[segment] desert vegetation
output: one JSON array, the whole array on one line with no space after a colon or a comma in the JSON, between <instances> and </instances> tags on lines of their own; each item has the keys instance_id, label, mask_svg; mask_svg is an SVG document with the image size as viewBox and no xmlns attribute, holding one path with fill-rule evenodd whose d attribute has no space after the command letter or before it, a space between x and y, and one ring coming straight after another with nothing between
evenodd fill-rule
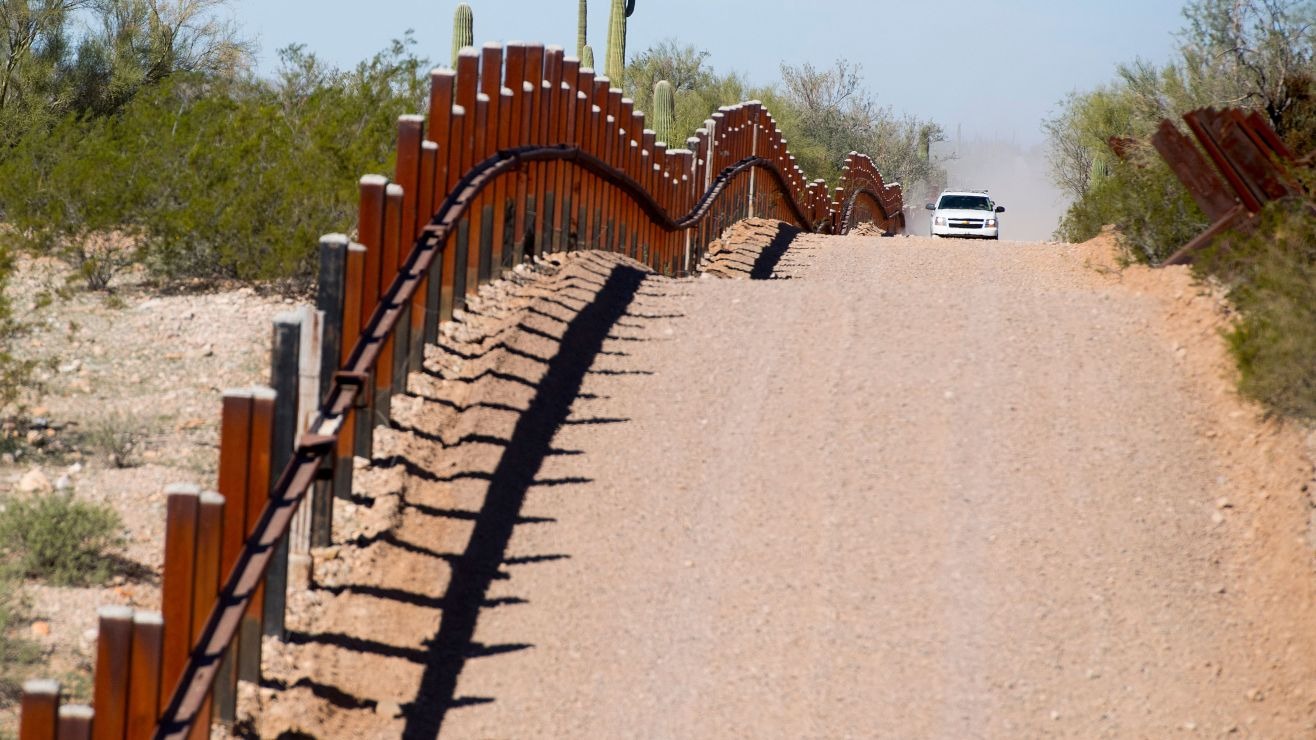
<instances>
[{"instance_id":1,"label":"desert vegetation","mask_svg":"<svg viewBox=\"0 0 1316 740\"><path fill-rule=\"evenodd\" d=\"M130 270L171 286L234 281L306 285L313 276L315 239L321 233L350 230L354 222L356 178L363 172L390 171L396 116L422 109L432 61L419 53L409 33L351 69L337 69L303 46L282 48L273 74L254 73L252 49L239 26L227 21L227 0L0 0L5 65L0 83L0 214L7 236L0 244L0 286L17 254L53 257L68 263L79 288L112 291L117 277ZM872 151L888 180L925 180L936 166L919 153L918 139L940 134L938 126L880 107L865 86L861 68L842 60L826 67L782 65L780 84L752 89L740 74L715 72L708 52L671 40L631 55L621 76L641 110L650 110L656 82L669 81L676 108L668 137L682 143L717 107L758 96L777 116L807 172L834 181L848 151ZM26 379L26 366L10 357L0 341L0 406L10 404ZM453 43L470 43L476 18L464 3L456 9ZM608 41L624 48L626 15L635 5L621 2ZM0 301L0 337L18 330Z\"/></svg>"},{"instance_id":2,"label":"desert vegetation","mask_svg":"<svg viewBox=\"0 0 1316 740\"><path fill-rule=\"evenodd\" d=\"M1292 150L1302 156L1316 149L1316 2L1310 0L1195 0L1185 5L1176 58L1162 65L1140 60L1118 66L1114 80L1098 89L1072 93L1044 126L1049 137L1053 178L1073 200L1057 231L1062 239L1079 242L1095 236L1104 224L1116 224L1130 259L1156 264L1187 242L1205 227L1208 221L1151 146L1149 138L1163 118L1179 122L1181 115L1196 108L1238 106L1261 113ZM1309 419L1316 418L1316 327L1311 308L1316 302L1316 269L1312 247L1316 221L1311 205L1275 204L1251 233L1221 240L1193 266L1201 278L1221 281L1241 316L1228 338L1240 368L1240 390L1277 411ZM1123 140L1126 158L1116 157L1109 143L1112 136Z\"/></svg>"}]
</instances>

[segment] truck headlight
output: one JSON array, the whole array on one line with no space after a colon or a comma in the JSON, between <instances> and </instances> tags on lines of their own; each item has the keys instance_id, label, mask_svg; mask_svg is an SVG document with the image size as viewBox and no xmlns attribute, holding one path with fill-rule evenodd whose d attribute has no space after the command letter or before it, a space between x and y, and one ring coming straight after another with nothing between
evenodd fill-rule
<instances>
[{"instance_id":1,"label":"truck headlight","mask_svg":"<svg viewBox=\"0 0 1316 740\"><path fill-rule=\"evenodd\" d=\"M947 222L945 217L938 216L934 218L934 224L938 226L945 226Z\"/></svg>"},{"instance_id":2,"label":"truck headlight","mask_svg":"<svg viewBox=\"0 0 1316 740\"><path fill-rule=\"evenodd\" d=\"M986 228L994 228L998 226L998 223L996 219L987 219L985 223Z\"/></svg>"}]
</instances>

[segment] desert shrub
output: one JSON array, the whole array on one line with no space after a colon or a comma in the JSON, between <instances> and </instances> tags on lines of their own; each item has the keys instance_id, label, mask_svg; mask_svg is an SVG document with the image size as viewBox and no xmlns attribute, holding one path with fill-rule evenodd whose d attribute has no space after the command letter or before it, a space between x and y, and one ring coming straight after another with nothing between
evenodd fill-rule
<instances>
[{"instance_id":1,"label":"desert shrub","mask_svg":"<svg viewBox=\"0 0 1316 740\"><path fill-rule=\"evenodd\" d=\"M104 455L108 463L115 468L129 468L138 466L140 452L147 435L135 419L118 413L114 413L90 423L82 437L81 442L84 446Z\"/></svg>"},{"instance_id":2,"label":"desert shrub","mask_svg":"<svg viewBox=\"0 0 1316 740\"><path fill-rule=\"evenodd\" d=\"M628 64L624 81L626 95L634 100L638 111L650 111L654 84L661 79L672 84L675 95L674 147L680 147L719 107L757 98L764 103L789 141L790 150L809 177L824 179L834 184L839 180L844 159L853 150L873 156L886 181L910 183L945 177L942 168L920 156L920 136L941 141L941 129L935 123L896 113L892 108L881 106L867 89L862 68L843 59L827 67L781 64L779 83L753 88L741 74L716 72L709 62L709 52L669 39L658 43L634 56Z\"/></svg>"},{"instance_id":3,"label":"desert shrub","mask_svg":"<svg viewBox=\"0 0 1316 740\"><path fill-rule=\"evenodd\" d=\"M317 236L328 231L348 231L355 219L356 180L364 173L391 170L397 116L422 110L429 63L413 54L410 37L348 71L333 70L297 46L282 51L283 69L277 79L230 78L179 73L141 90L112 115L90 118L72 112L48 129L33 129L0 157L0 209L15 227L17 243L32 252L60 257L93 289L105 288L120 271L141 264L162 279L236 279L245 281L313 277Z\"/></svg>"},{"instance_id":4,"label":"desert shrub","mask_svg":"<svg viewBox=\"0 0 1316 740\"><path fill-rule=\"evenodd\" d=\"M31 363L19 360L11 353L12 339L17 332L17 325L13 319L11 308L6 296L6 287L13 270L12 254L4 242L0 239L0 417L4 417L4 411L16 400L27 383L30 375Z\"/></svg>"},{"instance_id":5,"label":"desert shrub","mask_svg":"<svg viewBox=\"0 0 1316 740\"><path fill-rule=\"evenodd\" d=\"M0 547L4 548L8 565L20 576L42 579L56 585L86 586L102 584L112 572L114 561L107 556L121 543L121 523L117 514L107 507L74 500L71 494L56 493L25 499L14 499L7 502L0 517Z\"/></svg>"},{"instance_id":6,"label":"desert shrub","mask_svg":"<svg viewBox=\"0 0 1316 740\"><path fill-rule=\"evenodd\" d=\"M18 584L12 577L0 575L0 708L6 708L15 704L21 696L21 684L28 676L28 670L40 661L41 655L39 646L21 635L21 631L26 625L27 619L19 593Z\"/></svg>"},{"instance_id":7,"label":"desert shrub","mask_svg":"<svg viewBox=\"0 0 1316 740\"><path fill-rule=\"evenodd\" d=\"M1138 262L1157 264L1197 235L1207 224L1206 217L1162 160L1151 150L1137 150L1126 163L1117 160L1109 166L1109 174L1093 181L1088 187L1085 197L1074 202L1061 220L1057 233L1064 241L1081 242L1096 236L1105 224L1118 226L1123 245Z\"/></svg>"},{"instance_id":8,"label":"desert shrub","mask_svg":"<svg viewBox=\"0 0 1316 740\"><path fill-rule=\"evenodd\" d=\"M1316 217L1306 204L1288 201L1269 204L1254 232L1222 241L1196 261L1196 270L1213 275L1230 287L1230 299L1240 312L1239 321L1226 336L1240 372L1239 391L1281 413L1309 420L1316 420Z\"/></svg>"}]
</instances>

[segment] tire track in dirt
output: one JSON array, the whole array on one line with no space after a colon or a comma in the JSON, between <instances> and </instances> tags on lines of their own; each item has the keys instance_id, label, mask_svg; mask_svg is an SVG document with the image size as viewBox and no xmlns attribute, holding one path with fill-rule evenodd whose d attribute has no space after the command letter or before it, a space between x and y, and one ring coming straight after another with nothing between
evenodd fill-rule
<instances>
[{"instance_id":1,"label":"tire track in dirt","mask_svg":"<svg viewBox=\"0 0 1316 740\"><path fill-rule=\"evenodd\" d=\"M1091 247L798 235L761 221L742 227L755 246L714 254L707 273L789 280L664 280L612 255L576 254L492 288L431 352L426 373L395 406L396 428L379 432L380 454L362 476L360 507L340 506L351 542L317 554L316 589L300 596L291 646L268 648L271 685L246 701L261 737L291 729L320 737L1159 737L1183 733L1293 738L1311 733L1316 715L1316 644L1310 547L1290 534L1305 529L1306 504L1297 487L1312 475L1288 432L1268 432L1264 455L1234 444L1262 424L1226 411L1199 369L1188 373L1164 304L1137 274L1119 282L1090 269Z\"/></svg>"}]
</instances>

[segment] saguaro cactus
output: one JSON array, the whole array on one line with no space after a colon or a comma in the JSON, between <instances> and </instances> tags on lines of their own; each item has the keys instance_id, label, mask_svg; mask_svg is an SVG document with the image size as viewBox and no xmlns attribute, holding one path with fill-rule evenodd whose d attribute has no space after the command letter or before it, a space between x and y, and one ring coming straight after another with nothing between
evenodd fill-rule
<instances>
[{"instance_id":1,"label":"saguaro cactus","mask_svg":"<svg viewBox=\"0 0 1316 740\"><path fill-rule=\"evenodd\" d=\"M1110 168L1107 159L1103 156L1099 155L1093 158L1090 168L1089 181L1092 186L1097 184L1110 175Z\"/></svg>"},{"instance_id":2,"label":"saguaro cactus","mask_svg":"<svg viewBox=\"0 0 1316 740\"><path fill-rule=\"evenodd\" d=\"M658 141L670 144L673 140L675 121L675 110L674 93L672 85L667 80L661 80L655 84L653 96L653 128Z\"/></svg>"},{"instance_id":3,"label":"saguaro cactus","mask_svg":"<svg viewBox=\"0 0 1316 740\"><path fill-rule=\"evenodd\" d=\"M588 45L585 45L580 55L581 68L595 69L595 62L594 53L592 47Z\"/></svg>"},{"instance_id":4,"label":"saguaro cactus","mask_svg":"<svg viewBox=\"0 0 1316 740\"><path fill-rule=\"evenodd\" d=\"M627 26L627 19L634 9L634 0L613 0L610 17L609 30L609 40L606 73L615 87L622 87L625 67L625 54Z\"/></svg>"},{"instance_id":5,"label":"saguaro cactus","mask_svg":"<svg viewBox=\"0 0 1316 740\"><path fill-rule=\"evenodd\" d=\"M459 54L463 48L474 46L473 19L473 11L470 5L466 3L462 3L457 6L454 17L452 44L452 68L456 68Z\"/></svg>"},{"instance_id":6,"label":"saguaro cactus","mask_svg":"<svg viewBox=\"0 0 1316 740\"><path fill-rule=\"evenodd\" d=\"M588 0L579 0L578 23L577 56L584 62L587 46L588 12Z\"/></svg>"}]
</instances>

